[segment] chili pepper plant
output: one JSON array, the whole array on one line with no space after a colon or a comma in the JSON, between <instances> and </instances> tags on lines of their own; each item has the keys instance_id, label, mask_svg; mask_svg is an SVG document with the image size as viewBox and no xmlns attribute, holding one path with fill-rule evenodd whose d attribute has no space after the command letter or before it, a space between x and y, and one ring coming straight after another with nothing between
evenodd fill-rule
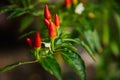
<instances>
[{"instance_id":1,"label":"chili pepper plant","mask_svg":"<svg viewBox=\"0 0 120 80\"><path fill-rule=\"evenodd\" d=\"M98 15L102 15L98 12L102 11L101 12L105 13L103 18L106 22L106 26L107 22L108 16L107 16L109 9L103 8L100 6L102 3L105 4L105 2L101 2L101 4L99 5L93 1L93 2L85 0L64 0L64 2L60 2L52 3L48 0L34 0L36 1L30 0L9 0L10 5L1 8L0 11L1 14L10 11L10 16L9 14L8 19L19 17L24 15L23 20L22 18L21 23L19 31L20 31L22 35L18 38L23 39L24 39L29 46L30 48L29 53L34 56L35 60L26 62L21 61L4 67L0 69L0 72L4 72L12 69L18 66L26 64L36 63L40 63L43 68L51 74L55 76L57 80L62 80L62 72L57 59L55 56L60 55L63 60L80 76L81 80L86 80L86 73L85 64L79 53L78 49L76 45L78 45L82 47L95 62L95 57L94 53L101 53L103 49L102 48L101 44L105 45L104 46L108 45L109 41L109 28L104 26L103 34L99 35L99 27L95 26L100 26L98 22L102 21L101 17ZM29 28L29 27L36 17L39 19L35 25L34 30L30 30L30 31L25 33L25 30ZM33 39L32 37L31 39L30 35L34 35ZM109 1L113 2L115 1L111 0ZM101 35L102 35L103 38L101 38ZM114 8L118 9L117 7ZM109 4L108 7L110 7ZM25 34L22 33L24 32Z\"/></svg>"}]
</instances>

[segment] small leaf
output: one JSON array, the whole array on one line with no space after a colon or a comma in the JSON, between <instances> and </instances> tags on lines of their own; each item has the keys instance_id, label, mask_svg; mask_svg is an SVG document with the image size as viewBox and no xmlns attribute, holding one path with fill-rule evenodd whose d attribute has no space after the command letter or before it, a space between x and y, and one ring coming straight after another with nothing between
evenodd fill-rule
<instances>
[{"instance_id":1,"label":"small leaf","mask_svg":"<svg viewBox=\"0 0 120 80\"><path fill-rule=\"evenodd\" d=\"M65 50L63 54L62 55L62 56L66 63L72 67L81 77L81 80L86 80L86 76L85 67L84 63L79 54L77 54L77 53L70 50Z\"/></svg>"},{"instance_id":2,"label":"small leaf","mask_svg":"<svg viewBox=\"0 0 120 80\"><path fill-rule=\"evenodd\" d=\"M56 76L57 80L62 80L61 73L61 71L59 65L55 59L51 56L47 56L47 57L42 58L40 62L43 67L46 71L50 72L51 74Z\"/></svg>"},{"instance_id":3,"label":"small leaf","mask_svg":"<svg viewBox=\"0 0 120 80\"><path fill-rule=\"evenodd\" d=\"M33 15L34 16L38 16L43 15L43 11L41 9L37 9L31 8L30 10L29 8L29 13Z\"/></svg>"},{"instance_id":4,"label":"small leaf","mask_svg":"<svg viewBox=\"0 0 120 80\"><path fill-rule=\"evenodd\" d=\"M21 32L24 31L28 26L29 28L29 26L33 21L33 16L26 16L22 19L21 24L19 31Z\"/></svg>"},{"instance_id":5,"label":"small leaf","mask_svg":"<svg viewBox=\"0 0 120 80\"><path fill-rule=\"evenodd\" d=\"M102 48L101 47L99 36L97 31L95 29L94 31L90 32L92 39L94 43L94 45L97 50L97 51L101 52Z\"/></svg>"},{"instance_id":6,"label":"small leaf","mask_svg":"<svg viewBox=\"0 0 120 80\"><path fill-rule=\"evenodd\" d=\"M27 62L17 62L13 64L6 66L5 67L0 69L0 72L4 72L12 69L16 67L24 64L28 64L38 62L36 61L31 61Z\"/></svg>"},{"instance_id":7,"label":"small leaf","mask_svg":"<svg viewBox=\"0 0 120 80\"><path fill-rule=\"evenodd\" d=\"M89 32L92 32L88 30L89 31L85 31L84 30L83 35L91 49L94 51L95 51L95 47L92 37Z\"/></svg>"},{"instance_id":8,"label":"small leaf","mask_svg":"<svg viewBox=\"0 0 120 80\"><path fill-rule=\"evenodd\" d=\"M25 38L27 36L36 32L36 31L33 30L33 31L28 32L20 36L19 39Z\"/></svg>"},{"instance_id":9,"label":"small leaf","mask_svg":"<svg viewBox=\"0 0 120 80\"><path fill-rule=\"evenodd\" d=\"M10 5L0 8L0 14L5 13L5 12L13 10L13 8L16 6L14 5Z\"/></svg>"},{"instance_id":10,"label":"small leaf","mask_svg":"<svg viewBox=\"0 0 120 80\"><path fill-rule=\"evenodd\" d=\"M25 9L17 9L9 15L8 18L9 19L20 16L26 13Z\"/></svg>"}]
</instances>

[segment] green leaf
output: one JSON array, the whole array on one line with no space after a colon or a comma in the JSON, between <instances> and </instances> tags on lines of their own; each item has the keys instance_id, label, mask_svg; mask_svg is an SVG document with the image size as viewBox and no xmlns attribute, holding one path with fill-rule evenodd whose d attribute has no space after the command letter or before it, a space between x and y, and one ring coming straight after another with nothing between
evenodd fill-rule
<instances>
[{"instance_id":1,"label":"green leaf","mask_svg":"<svg viewBox=\"0 0 120 80\"><path fill-rule=\"evenodd\" d=\"M16 6L14 5L10 5L0 8L0 14L5 13L5 12L13 10L13 8Z\"/></svg>"},{"instance_id":2,"label":"green leaf","mask_svg":"<svg viewBox=\"0 0 120 80\"><path fill-rule=\"evenodd\" d=\"M90 47L86 44L84 43L86 42L79 40L81 39L75 38L77 39L64 39L64 41L70 41L80 45L85 49L92 58L95 62L95 58L93 52ZM67 48L68 48L68 47L67 46Z\"/></svg>"},{"instance_id":3,"label":"green leaf","mask_svg":"<svg viewBox=\"0 0 120 80\"><path fill-rule=\"evenodd\" d=\"M8 17L8 19L14 18L22 15L26 13L25 9L16 9L15 11L11 13Z\"/></svg>"},{"instance_id":4,"label":"green leaf","mask_svg":"<svg viewBox=\"0 0 120 80\"><path fill-rule=\"evenodd\" d=\"M81 77L81 80L86 80L86 76L85 67L84 63L79 54L77 54L77 53L70 50L65 50L63 54L62 55L62 56L66 63L72 67Z\"/></svg>"},{"instance_id":5,"label":"green leaf","mask_svg":"<svg viewBox=\"0 0 120 80\"><path fill-rule=\"evenodd\" d=\"M81 41L80 43L81 45L88 53L92 58L95 62L95 58L93 53L89 46L84 43L84 41Z\"/></svg>"},{"instance_id":6,"label":"green leaf","mask_svg":"<svg viewBox=\"0 0 120 80\"><path fill-rule=\"evenodd\" d=\"M94 28L94 31L90 32L92 39L94 43L94 45L98 52L99 51L100 53L101 49L101 46L99 36L96 30Z\"/></svg>"},{"instance_id":7,"label":"green leaf","mask_svg":"<svg viewBox=\"0 0 120 80\"><path fill-rule=\"evenodd\" d=\"M25 30L26 28L30 26L33 21L33 16L26 16L22 19L21 24L19 31L21 32Z\"/></svg>"},{"instance_id":8,"label":"green leaf","mask_svg":"<svg viewBox=\"0 0 120 80\"><path fill-rule=\"evenodd\" d=\"M83 35L91 49L94 51L96 50L94 50L95 46L94 43L92 39L92 37L89 32L89 29L88 31L84 31L83 34Z\"/></svg>"},{"instance_id":9,"label":"green leaf","mask_svg":"<svg viewBox=\"0 0 120 80\"><path fill-rule=\"evenodd\" d=\"M30 10L29 8L29 13L33 15L33 16L37 16L42 15L44 14L42 10L40 9L31 8Z\"/></svg>"},{"instance_id":10,"label":"green leaf","mask_svg":"<svg viewBox=\"0 0 120 80\"><path fill-rule=\"evenodd\" d=\"M45 70L51 73L51 74L56 76L57 80L62 80L61 73L61 71L59 65L55 59L51 56L47 56L43 58L42 57L40 62L41 64Z\"/></svg>"},{"instance_id":11,"label":"green leaf","mask_svg":"<svg viewBox=\"0 0 120 80\"><path fill-rule=\"evenodd\" d=\"M95 51L95 46L91 35L90 34L91 30L88 30L77 28L78 32L80 32L80 33L83 37L83 38L87 43L90 47L92 51Z\"/></svg>"},{"instance_id":12,"label":"green leaf","mask_svg":"<svg viewBox=\"0 0 120 80\"><path fill-rule=\"evenodd\" d=\"M109 43L109 35L110 37L109 33L110 35L109 31L110 33L109 29L109 25L108 24L104 24L102 30L103 28L103 33L102 40L104 45L108 45Z\"/></svg>"},{"instance_id":13,"label":"green leaf","mask_svg":"<svg viewBox=\"0 0 120 80\"><path fill-rule=\"evenodd\" d=\"M35 33L36 31L33 30L33 31L28 32L20 36L19 39L25 38L26 37L31 34Z\"/></svg>"},{"instance_id":14,"label":"green leaf","mask_svg":"<svg viewBox=\"0 0 120 80\"><path fill-rule=\"evenodd\" d=\"M102 31L103 35L102 33L102 40L104 46L105 44L105 46L109 44L110 36L110 27L108 22L109 20L110 14L109 16L110 12L106 9L108 8L104 8L103 11L103 16L101 16L105 18L102 18L103 24L102 25L102 29L103 33Z\"/></svg>"},{"instance_id":15,"label":"green leaf","mask_svg":"<svg viewBox=\"0 0 120 80\"><path fill-rule=\"evenodd\" d=\"M6 66L0 69L0 72L4 72L12 69L16 67L24 64L28 64L38 62L36 61L30 61L28 62L17 62L13 64Z\"/></svg>"},{"instance_id":16,"label":"green leaf","mask_svg":"<svg viewBox=\"0 0 120 80\"><path fill-rule=\"evenodd\" d=\"M71 44L67 42L59 45L56 45L58 46L54 49L58 50L56 49L68 48L73 51L77 52L77 48L75 47Z\"/></svg>"},{"instance_id":17,"label":"green leaf","mask_svg":"<svg viewBox=\"0 0 120 80\"><path fill-rule=\"evenodd\" d=\"M120 15L118 13L114 13L115 20L118 28L119 34L120 37Z\"/></svg>"},{"instance_id":18,"label":"green leaf","mask_svg":"<svg viewBox=\"0 0 120 80\"><path fill-rule=\"evenodd\" d=\"M111 41L110 45L111 51L112 51L114 55L118 56L120 54L119 51L119 46L117 45L120 45L116 43L118 42L112 41Z\"/></svg>"}]
</instances>

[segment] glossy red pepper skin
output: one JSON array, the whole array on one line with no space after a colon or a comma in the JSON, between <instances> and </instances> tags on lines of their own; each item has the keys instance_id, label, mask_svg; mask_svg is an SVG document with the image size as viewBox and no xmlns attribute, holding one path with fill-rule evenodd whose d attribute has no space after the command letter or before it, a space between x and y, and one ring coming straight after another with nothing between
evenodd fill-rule
<instances>
[{"instance_id":1,"label":"glossy red pepper skin","mask_svg":"<svg viewBox=\"0 0 120 80\"><path fill-rule=\"evenodd\" d=\"M71 0L65 0L65 6L68 8L70 8L72 3Z\"/></svg>"},{"instance_id":2,"label":"glossy red pepper skin","mask_svg":"<svg viewBox=\"0 0 120 80\"><path fill-rule=\"evenodd\" d=\"M37 32L35 33L34 44L34 48L41 48L41 37L39 32Z\"/></svg>"},{"instance_id":3,"label":"glossy red pepper skin","mask_svg":"<svg viewBox=\"0 0 120 80\"><path fill-rule=\"evenodd\" d=\"M57 28L58 27L60 26L60 20L57 14L55 14L54 21L54 22Z\"/></svg>"},{"instance_id":4,"label":"glossy red pepper skin","mask_svg":"<svg viewBox=\"0 0 120 80\"><path fill-rule=\"evenodd\" d=\"M55 38L57 36L57 32L55 24L52 22L50 22L49 27L49 34L50 38Z\"/></svg>"},{"instance_id":5,"label":"glossy red pepper skin","mask_svg":"<svg viewBox=\"0 0 120 80\"><path fill-rule=\"evenodd\" d=\"M46 25L49 30L49 24L50 22L45 18L44 17L44 22Z\"/></svg>"},{"instance_id":6,"label":"glossy red pepper skin","mask_svg":"<svg viewBox=\"0 0 120 80\"><path fill-rule=\"evenodd\" d=\"M26 41L31 48L33 47L32 43L32 39L30 38L26 38Z\"/></svg>"},{"instance_id":7,"label":"glossy red pepper skin","mask_svg":"<svg viewBox=\"0 0 120 80\"><path fill-rule=\"evenodd\" d=\"M52 16L50 11L47 4L46 6L45 4L44 12L44 16L46 19L51 20Z\"/></svg>"},{"instance_id":8,"label":"glossy red pepper skin","mask_svg":"<svg viewBox=\"0 0 120 80\"><path fill-rule=\"evenodd\" d=\"M36 31L34 40L33 42L31 38L26 38L26 40L29 45L32 49L37 49L41 48L41 39L40 34L41 33L37 32Z\"/></svg>"}]
</instances>

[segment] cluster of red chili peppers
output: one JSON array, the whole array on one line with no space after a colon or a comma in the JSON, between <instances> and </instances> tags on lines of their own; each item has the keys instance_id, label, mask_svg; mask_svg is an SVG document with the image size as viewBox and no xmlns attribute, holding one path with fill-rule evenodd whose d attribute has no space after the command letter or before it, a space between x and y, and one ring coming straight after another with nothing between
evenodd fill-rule
<instances>
[{"instance_id":1,"label":"cluster of red chili peppers","mask_svg":"<svg viewBox=\"0 0 120 80\"><path fill-rule=\"evenodd\" d=\"M57 36L58 32L57 30L58 30L60 26L60 22L59 18L57 14L55 14L54 19L54 23L52 20L52 16L50 11L47 4L46 6L45 4L44 13L44 22L46 25L48 29L49 33L49 37L51 38L52 42L51 44L55 45L54 44L54 40ZM35 37L33 41L31 38L26 38L26 40L29 45L32 49L40 49L41 47L41 43L42 43L40 34L41 33L37 32L35 33Z\"/></svg>"},{"instance_id":2,"label":"cluster of red chili peppers","mask_svg":"<svg viewBox=\"0 0 120 80\"><path fill-rule=\"evenodd\" d=\"M35 37L33 41L31 38L26 38L26 40L30 47L36 49L40 49L41 47L41 39L40 34L41 33L37 32L35 33Z\"/></svg>"}]
</instances>

